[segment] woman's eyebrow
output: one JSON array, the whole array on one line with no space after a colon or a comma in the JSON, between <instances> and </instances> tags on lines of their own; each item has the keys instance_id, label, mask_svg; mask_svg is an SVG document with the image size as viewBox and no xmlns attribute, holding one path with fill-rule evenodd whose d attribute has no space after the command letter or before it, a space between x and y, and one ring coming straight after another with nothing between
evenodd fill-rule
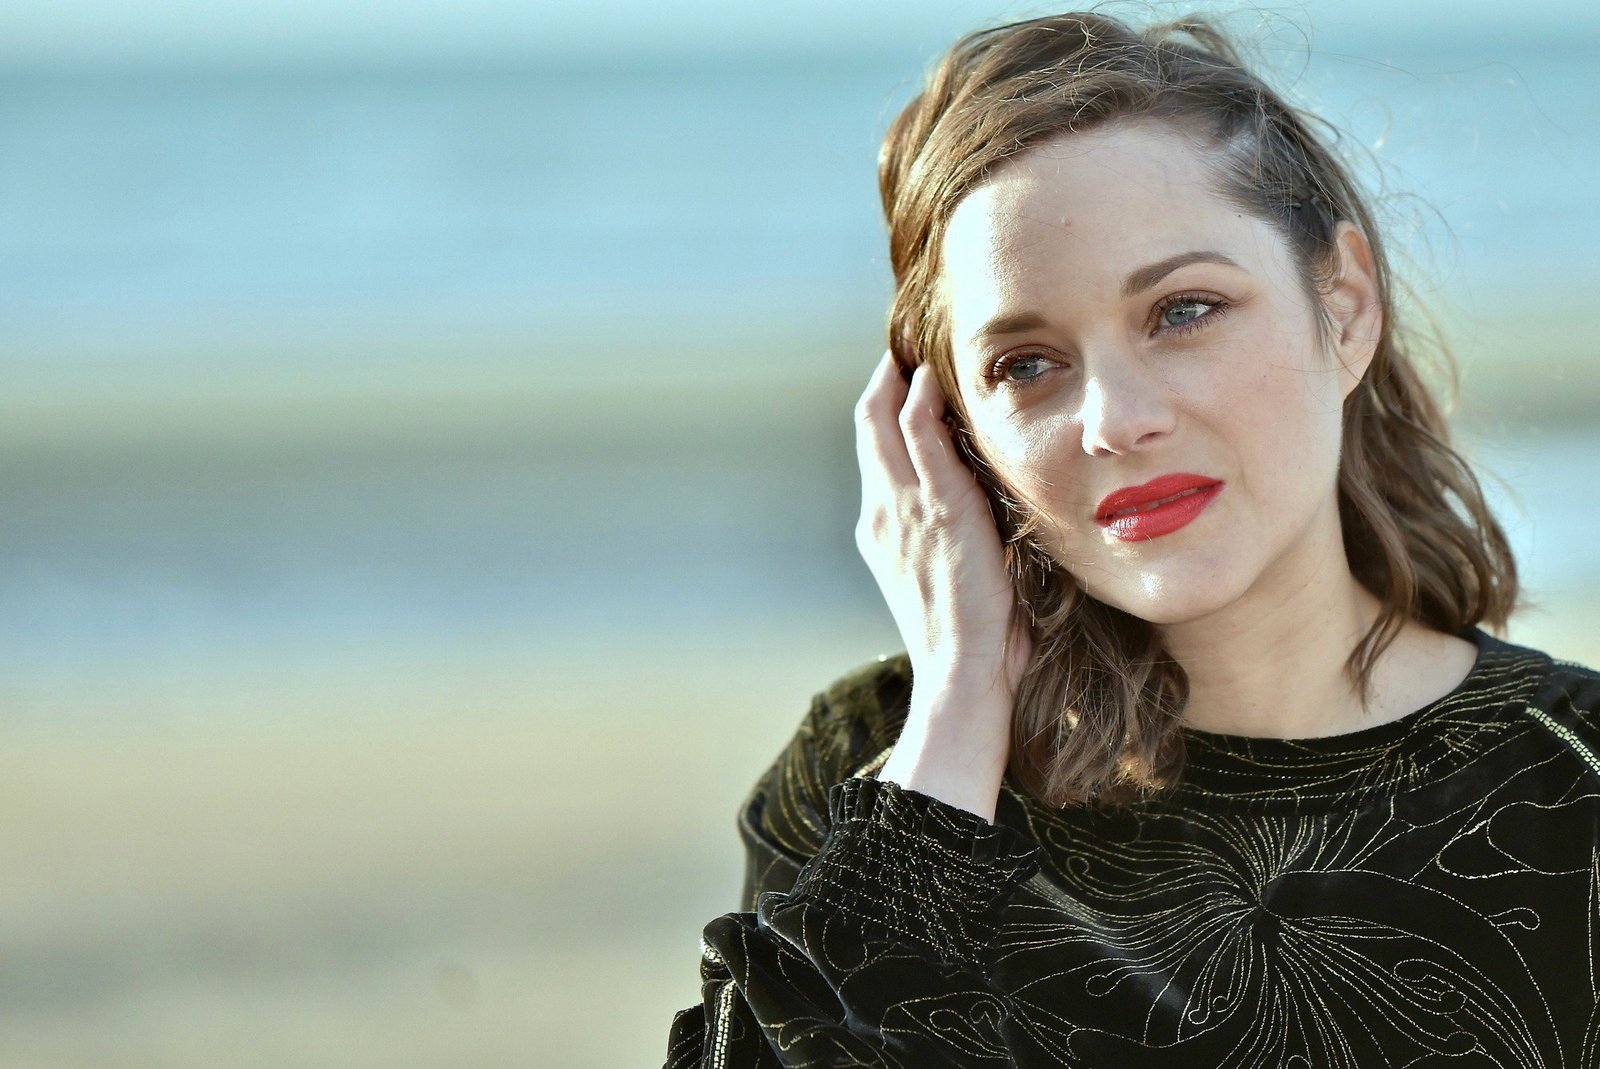
<instances>
[{"instance_id":1,"label":"woman's eyebrow","mask_svg":"<svg viewBox=\"0 0 1600 1069\"><path fill-rule=\"evenodd\" d=\"M1122 284L1121 293L1124 298L1133 296L1154 286L1173 271L1193 263L1208 262L1239 268L1238 262L1224 253L1216 250L1193 250L1168 257L1130 272ZM1012 313L1002 313L990 319L972 336L971 341L975 345L988 337L1022 332L1044 326L1046 322L1042 316L1032 310Z\"/></svg>"},{"instance_id":2,"label":"woman's eyebrow","mask_svg":"<svg viewBox=\"0 0 1600 1069\"><path fill-rule=\"evenodd\" d=\"M1236 261L1222 252L1214 250L1196 250L1177 254L1133 271L1124 280L1121 293L1124 298L1133 296L1156 285L1167 275L1184 266L1199 262L1209 262L1235 267L1241 267Z\"/></svg>"}]
</instances>

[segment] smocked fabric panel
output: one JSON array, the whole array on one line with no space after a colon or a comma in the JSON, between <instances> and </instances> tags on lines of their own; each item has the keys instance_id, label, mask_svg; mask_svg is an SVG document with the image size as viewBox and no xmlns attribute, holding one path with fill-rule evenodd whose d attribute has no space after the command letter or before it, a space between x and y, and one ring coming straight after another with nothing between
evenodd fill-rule
<instances>
[{"instance_id":1,"label":"smocked fabric panel","mask_svg":"<svg viewBox=\"0 0 1600 1069\"><path fill-rule=\"evenodd\" d=\"M991 824L973 814L889 782L852 777L829 792L834 841L825 864L809 865L801 873L788 898L853 918L864 927L874 926L932 959L943 962L975 962L992 942L1000 904L1014 885L1038 869L1038 849L1009 828ZM904 858L926 857L927 864L906 865Z\"/></svg>"},{"instance_id":2,"label":"smocked fabric panel","mask_svg":"<svg viewBox=\"0 0 1600 1069\"><path fill-rule=\"evenodd\" d=\"M903 723L910 673L902 657L867 666L823 692L790 745L757 784L738 817L748 856L744 911L720 917L704 929L703 1004L680 1013L672 1024L667 1066L694 1066L1370 1066L1443 1064L1600 1069L1600 673L1474 632L1480 658L1461 688L1425 709L1389 724L1324 739L1256 739L1191 732L1185 785L1173 799L1133 807L1050 810L1005 783L993 826L967 811L856 774L880 759Z\"/></svg>"}]
</instances>

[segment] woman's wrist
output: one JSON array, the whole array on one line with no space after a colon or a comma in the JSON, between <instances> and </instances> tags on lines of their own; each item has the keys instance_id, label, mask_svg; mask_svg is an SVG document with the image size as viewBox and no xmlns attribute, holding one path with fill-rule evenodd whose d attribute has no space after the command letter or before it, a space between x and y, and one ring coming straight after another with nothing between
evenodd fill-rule
<instances>
[{"instance_id":1,"label":"woman's wrist","mask_svg":"<svg viewBox=\"0 0 1600 1069\"><path fill-rule=\"evenodd\" d=\"M969 811L992 823L1009 753L1012 696L998 686L914 688L909 717L891 754L876 777Z\"/></svg>"}]
</instances>

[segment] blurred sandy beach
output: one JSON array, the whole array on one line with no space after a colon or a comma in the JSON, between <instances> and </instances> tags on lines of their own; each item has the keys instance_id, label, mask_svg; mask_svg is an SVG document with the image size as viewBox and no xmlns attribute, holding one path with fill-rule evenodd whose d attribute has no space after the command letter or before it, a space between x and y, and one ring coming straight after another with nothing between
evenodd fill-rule
<instances>
[{"instance_id":1,"label":"blurred sandy beach","mask_svg":"<svg viewBox=\"0 0 1600 1069\"><path fill-rule=\"evenodd\" d=\"M72 714L105 713L119 719L114 729L6 732L0 750L0 847L9 869L0 886L0 998L7 1010L0 1064L31 1067L234 1066L594 1066L659 1063L673 1011L697 1003L698 931L711 917L736 908L742 861L732 819L740 796L798 724L812 690L886 644L868 628L851 633L765 633L707 647L612 649L605 657L553 666L506 651L446 663L422 657L363 679L346 669L287 678L252 667L210 672L179 693L154 685L60 695ZM1600 662L1592 596L1527 630L1554 652ZM219 724L209 695L243 695L265 715ZM319 717L283 718L283 709L319 710Z\"/></svg>"},{"instance_id":2,"label":"blurred sandy beach","mask_svg":"<svg viewBox=\"0 0 1600 1069\"><path fill-rule=\"evenodd\" d=\"M799 720L812 680L833 671L859 647L843 636L773 636L707 648L611 650L602 662L551 665L505 650L448 663L424 657L362 677L341 666L286 676L250 666L219 668L187 681L192 689L134 685L58 694L67 714L112 717L113 727L5 732L0 842L8 873L0 885L0 1001L6 1008L0 1063L8 1066L281 1065L400 1066L619 1065L659 1058L672 1011L696 1001L697 931L706 919L734 907L740 868L732 826L736 782L763 764ZM220 723L212 695L242 695Z\"/></svg>"}]
</instances>

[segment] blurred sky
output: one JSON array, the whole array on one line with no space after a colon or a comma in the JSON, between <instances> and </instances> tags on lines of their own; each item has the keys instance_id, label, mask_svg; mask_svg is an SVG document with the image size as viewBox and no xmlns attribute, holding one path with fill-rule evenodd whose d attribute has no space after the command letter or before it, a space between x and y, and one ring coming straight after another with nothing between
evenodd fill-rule
<instances>
[{"instance_id":1,"label":"blurred sky","mask_svg":"<svg viewBox=\"0 0 1600 1069\"><path fill-rule=\"evenodd\" d=\"M429 57L477 57L538 54L595 55L683 53L819 51L940 47L958 32L997 21L1061 9L1058 5L981 3L973 0L664 0L576 0L564 4L542 0L281 0L250 2L235 0L11 0L0 8L0 56L13 61L134 61L187 59L207 62L313 62L326 57L413 60ZM1501 0L1396 3L1383 0L1320 0L1311 3L1211 5L1206 8L1284 16L1341 40L1424 38L1438 47L1453 38L1528 39L1547 35L1554 27L1565 37L1600 33L1600 15L1590 0L1554 0L1512 9ZM1194 4L1113 5L1117 13L1184 11Z\"/></svg>"}]
</instances>

